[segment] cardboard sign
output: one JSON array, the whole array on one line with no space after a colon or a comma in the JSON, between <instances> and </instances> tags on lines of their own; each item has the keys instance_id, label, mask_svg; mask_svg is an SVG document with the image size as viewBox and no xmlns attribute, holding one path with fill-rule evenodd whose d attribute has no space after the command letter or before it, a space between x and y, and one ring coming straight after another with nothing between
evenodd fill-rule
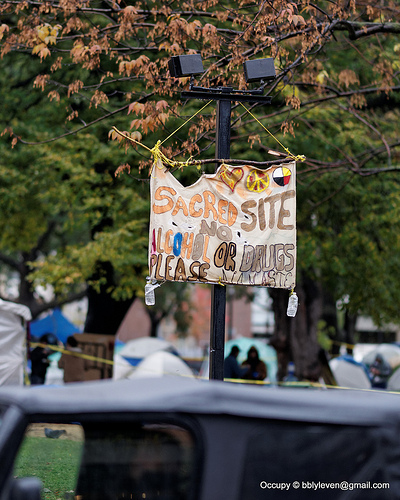
<instances>
[{"instance_id":1,"label":"cardboard sign","mask_svg":"<svg viewBox=\"0 0 400 500\"><path fill-rule=\"evenodd\" d=\"M151 177L151 206L149 248L149 265L150 277L158 281L182 281L264 286L289 289L295 287L296 265L296 206L295 161L273 166L265 170L246 165L236 167L224 164L219 167L215 174L203 174L195 184L185 187L160 163L154 166Z\"/></svg>"}]
</instances>

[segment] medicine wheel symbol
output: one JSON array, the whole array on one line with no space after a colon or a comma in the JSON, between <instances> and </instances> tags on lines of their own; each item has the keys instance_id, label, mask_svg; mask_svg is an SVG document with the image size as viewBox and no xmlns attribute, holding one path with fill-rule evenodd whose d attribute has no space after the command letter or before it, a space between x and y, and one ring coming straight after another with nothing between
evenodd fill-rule
<instances>
[{"instance_id":1,"label":"medicine wheel symbol","mask_svg":"<svg viewBox=\"0 0 400 500\"><path fill-rule=\"evenodd\" d=\"M291 171L286 167L280 167L276 169L275 170L272 175L275 182L277 184L282 187L287 185L289 183L291 176Z\"/></svg>"},{"instance_id":2,"label":"medicine wheel symbol","mask_svg":"<svg viewBox=\"0 0 400 500\"><path fill-rule=\"evenodd\" d=\"M252 170L249 174L247 178L247 186L250 191L258 192L258 193L263 191L268 188L269 182L269 177L267 173L261 172L258 170Z\"/></svg>"}]
</instances>

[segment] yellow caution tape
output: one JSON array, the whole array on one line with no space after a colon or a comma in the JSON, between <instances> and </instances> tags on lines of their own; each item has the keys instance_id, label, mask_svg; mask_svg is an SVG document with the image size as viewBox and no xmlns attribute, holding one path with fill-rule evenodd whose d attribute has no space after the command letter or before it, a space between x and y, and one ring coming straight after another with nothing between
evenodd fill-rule
<instances>
[{"instance_id":1,"label":"yellow caution tape","mask_svg":"<svg viewBox=\"0 0 400 500\"><path fill-rule=\"evenodd\" d=\"M305 380L303 381L275 382L255 380L237 379L225 378L224 381L234 383L253 385L282 386L280 387L310 387L324 389L351 390L370 392L375 392L379 389L365 389L331 385L318 382L313 382ZM58 346L51 345L34 342L30 342L30 347L40 347L50 349L57 352L89 360L112 365L118 364L112 360L75 352L68 350ZM176 376L200 379L203 380L209 380L207 377L187 375L181 374ZM400 395L400 392L384 390L385 393ZM349 345L341 342L331 341L334 343ZM138 367L132 365L132 372Z\"/></svg>"},{"instance_id":2,"label":"yellow caution tape","mask_svg":"<svg viewBox=\"0 0 400 500\"><path fill-rule=\"evenodd\" d=\"M57 346L46 344L32 342L29 344L33 347L40 347L48 349L65 354L93 361L96 361L107 364L114 364L113 360L101 358L94 356L89 355L82 353L74 352Z\"/></svg>"}]
</instances>

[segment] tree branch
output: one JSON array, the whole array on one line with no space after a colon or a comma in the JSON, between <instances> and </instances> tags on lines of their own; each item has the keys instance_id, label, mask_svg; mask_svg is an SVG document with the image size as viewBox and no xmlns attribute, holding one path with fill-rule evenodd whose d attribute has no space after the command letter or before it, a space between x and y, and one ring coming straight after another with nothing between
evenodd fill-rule
<instances>
[{"instance_id":1,"label":"tree branch","mask_svg":"<svg viewBox=\"0 0 400 500\"><path fill-rule=\"evenodd\" d=\"M37 317L42 313L49 310L81 299L87 296L87 289L78 292L72 293L62 298L56 298L48 302L40 302L42 303L35 302L35 304L31 306L31 311L33 319Z\"/></svg>"},{"instance_id":2,"label":"tree branch","mask_svg":"<svg viewBox=\"0 0 400 500\"><path fill-rule=\"evenodd\" d=\"M20 264L18 260L11 257L1 252L0 253L0 262L2 262L6 265L19 272L20 270Z\"/></svg>"},{"instance_id":3,"label":"tree branch","mask_svg":"<svg viewBox=\"0 0 400 500\"><path fill-rule=\"evenodd\" d=\"M379 33L383 33L400 34L400 23L389 23L357 22L345 21L341 20L336 23L333 30L342 31L348 31L350 40L353 40Z\"/></svg>"},{"instance_id":4,"label":"tree branch","mask_svg":"<svg viewBox=\"0 0 400 500\"><path fill-rule=\"evenodd\" d=\"M40 235L40 236L37 241L36 246L29 251L29 256L28 260L35 260L37 257L38 252L43 248L43 246L49 238L53 232L56 226L56 222L54 221L49 221L47 227L46 231Z\"/></svg>"},{"instance_id":5,"label":"tree branch","mask_svg":"<svg viewBox=\"0 0 400 500\"><path fill-rule=\"evenodd\" d=\"M26 145L40 145L53 142L66 137L77 134L83 130L85 130L90 127L98 123L115 115L120 113L125 110L128 109L130 104L128 104L118 109L100 117L85 125L77 129L47 140L35 142L26 141L18 137L18 141ZM136 101L140 103L146 100L156 92L152 92Z\"/></svg>"},{"instance_id":6,"label":"tree branch","mask_svg":"<svg viewBox=\"0 0 400 500\"><path fill-rule=\"evenodd\" d=\"M390 166L391 160L391 153L390 148L386 140L379 130L378 130L370 123L362 117L353 109L344 107L339 104L339 108L351 114L357 119L363 123L375 133L382 141L386 149L386 150L388 157L388 162Z\"/></svg>"}]
</instances>

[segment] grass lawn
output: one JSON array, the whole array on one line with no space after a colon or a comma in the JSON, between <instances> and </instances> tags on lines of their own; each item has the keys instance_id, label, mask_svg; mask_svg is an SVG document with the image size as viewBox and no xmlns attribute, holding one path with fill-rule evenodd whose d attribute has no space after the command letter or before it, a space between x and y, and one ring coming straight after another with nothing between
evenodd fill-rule
<instances>
[{"instance_id":1,"label":"grass lawn","mask_svg":"<svg viewBox=\"0 0 400 500\"><path fill-rule=\"evenodd\" d=\"M53 439L38 437L26 437L16 461L14 471L14 476L21 477L37 477L42 481L44 490L42 499L48 500L65 499L68 491L72 499L76 485L81 455L82 446L82 442L63 439Z\"/></svg>"}]
</instances>

